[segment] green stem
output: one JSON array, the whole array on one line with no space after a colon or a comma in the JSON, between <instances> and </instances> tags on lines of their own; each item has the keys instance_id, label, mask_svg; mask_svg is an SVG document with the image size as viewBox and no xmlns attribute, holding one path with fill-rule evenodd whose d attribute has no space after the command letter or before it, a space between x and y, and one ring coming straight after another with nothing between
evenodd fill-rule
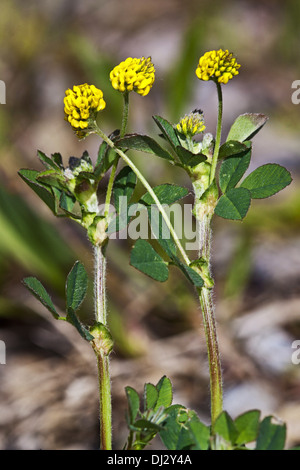
<instances>
[{"instance_id":1,"label":"green stem","mask_svg":"<svg viewBox=\"0 0 300 470\"><path fill-rule=\"evenodd\" d=\"M215 315L213 300L213 290L205 287L198 289L199 298L202 312L207 347L209 367L210 377L211 413L212 430L213 430L216 419L222 411L223 407L222 373L218 341L216 328ZM201 221L198 221L200 231L199 236L199 256L205 259L210 267L211 251L211 221L212 215L204 215Z\"/></svg>"},{"instance_id":2,"label":"green stem","mask_svg":"<svg viewBox=\"0 0 300 470\"><path fill-rule=\"evenodd\" d=\"M213 290L204 286L202 289L198 289L199 298L202 311L204 329L206 338L209 365L210 381L211 409L211 418L212 432L214 432L214 425L223 408L223 400L222 377L221 365L218 341L216 327L215 314L213 300ZM206 262L209 270L211 258L211 222L212 214L207 206L208 210L196 211L198 215L197 219L199 234L199 258L203 258ZM218 117L215 143L209 180L209 186L214 182L219 153L221 139L222 123L223 104L221 84L216 82L218 97ZM197 194L197 185L194 184L196 204L201 204L201 194ZM203 200L202 204L206 204Z\"/></svg>"},{"instance_id":3,"label":"green stem","mask_svg":"<svg viewBox=\"0 0 300 470\"><path fill-rule=\"evenodd\" d=\"M172 237L184 260L187 265L189 265L190 261L176 233L163 207L152 188L148 182L142 174L130 159L124 152L119 149L115 147L114 143L97 127L96 130L97 134L112 148L116 151L116 152L126 163L134 172L140 181L147 190L152 197L160 212L169 230Z\"/></svg>"},{"instance_id":4,"label":"green stem","mask_svg":"<svg viewBox=\"0 0 300 470\"><path fill-rule=\"evenodd\" d=\"M107 188L106 194L104 214L105 217L108 217L109 212L109 208L111 200L114 181L119 160L119 156L118 155L113 164ZM124 102L123 103L123 109L121 129L120 134L120 138L123 138L126 132L127 125L128 121L129 109L129 93L126 91L123 95Z\"/></svg>"},{"instance_id":5,"label":"green stem","mask_svg":"<svg viewBox=\"0 0 300 470\"><path fill-rule=\"evenodd\" d=\"M109 356L101 351L95 351L97 360L99 383L100 413L100 450L112 450L112 429L111 416L112 412L111 401L111 388L110 373ZM106 254L105 256L106 247L99 246L95 246L95 301L95 307L96 321L105 325L107 324L106 285ZM107 188L105 202L104 216L107 218L109 214L109 208L111 200L114 181L120 156L118 155L113 164ZM120 134L121 139L125 134L128 120L129 106L129 95L127 91L124 95L124 100L122 122Z\"/></svg>"},{"instance_id":6,"label":"green stem","mask_svg":"<svg viewBox=\"0 0 300 470\"><path fill-rule=\"evenodd\" d=\"M212 183L215 177L216 168L218 159L221 139L222 123L223 104L222 91L221 84L217 82L216 83L218 95L218 118L216 132L216 136L213 156L210 177L210 184Z\"/></svg>"},{"instance_id":7,"label":"green stem","mask_svg":"<svg viewBox=\"0 0 300 470\"><path fill-rule=\"evenodd\" d=\"M127 91L123 93L123 104L122 123L120 133L120 138L123 138L126 132L127 125L128 121L129 109L129 92Z\"/></svg>"},{"instance_id":8,"label":"green stem","mask_svg":"<svg viewBox=\"0 0 300 470\"><path fill-rule=\"evenodd\" d=\"M210 378L211 411L211 420L212 430L213 432L216 420L222 411L223 407L223 401L222 378L221 367L218 343L212 295L212 290L204 287L198 290L199 298L202 311L204 328L205 332L207 346L209 366Z\"/></svg>"},{"instance_id":9,"label":"green stem","mask_svg":"<svg viewBox=\"0 0 300 470\"><path fill-rule=\"evenodd\" d=\"M111 450L112 446L112 434L111 411L111 387L110 378L109 357L102 351L95 351L97 360L99 383L100 418L100 450ZM94 246L95 264L94 292L95 304L95 311L96 321L105 325L107 324L106 313L106 292L105 288L106 274L106 264L105 247Z\"/></svg>"},{"instance_id":10,"label":"green stem","mask_svg":"<svg viewBox=\"0 0 300 470\"><path fill-rule=\"evenodd\" d=\"M105 325L106 325L106 270L106 258L103 247L98 245L94 247L95 270L94 287L95 311L96 321Z\"/></svg>"},{"instance_id":11,"label":"green stem","mask_svg":"<svg viewBox=\"0 0 300 470\"><path fill-rule=\"evenodd\" d=\"M112 413L111 400L111 389L110 378L109 361L109 357L102 352L96 354L98 370L99 384L100 406L100 450L112 450L111 413Z\"/></svg>"}]
</instances>

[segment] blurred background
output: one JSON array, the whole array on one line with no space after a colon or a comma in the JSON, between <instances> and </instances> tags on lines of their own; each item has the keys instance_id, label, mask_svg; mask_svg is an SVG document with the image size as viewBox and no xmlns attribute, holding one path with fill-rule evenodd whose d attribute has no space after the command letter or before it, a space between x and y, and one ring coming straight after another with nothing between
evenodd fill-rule
<instances>
[{"instance_id":1,"label":"blurred background","mask_svg":"<svg viewBox=\"0 0 300 470\"><path fill-rule=\"evenodd\" d=\"M150 0L143 2L136 0L26 0L2 0L0 20L0 79L6 83L6 104L0 104L0 338L6 345L6 365L0 365L0 449L98 449L98 408L96 367L91 349L70 325L54 321L49 314L24 288L21 280L28 275L37 276L51 293L53 300L63 311L65 278L77 258L83 261L92 279L93 265L91 247L80 227L65 219L57 219L16 174L20 168L42 168L36 156L37 148L49 154L60 150L66 164L69 156L80 157L85 148L96 161L99 139L93 135L80 143L63 117L64 91L75 84L90 82L103 90L107 106L100 118L103 130L110 132L120 126L121 97L109 84L109 71L125 57L151 56L156 68L156 83L147 98L131 94L129 131L158 133L150 116L159 113L173 122L196 107L204 110L208 133L215 130L217 101L214 83L199 82L194 73L199 56L209 49L231 49L242 65L239 76L224 86L224 138L234 118L243 112L260 112L269 115L269 122L255 138L251 169L268 162L283 164L292 173L293 184L269 200L254 201L247 217L243 223L217 219L214 224L213 269L217 287L215 297L223 366L226 410L234 416L251 408L260 408L263 415L274 414L288 424L288 446L300 444L300 365L292 364L292 342L300 337L300 222L299 155L300 107L291 103L292 82L300 78L299 1L270 1ZM193 290L179 271L173 271L164 285L153 281L129 266L130 240L112 241L109 247L108 289L110 325L116 344L112 359L114 448L121 448L126 440L124 387L129 384L142 393L144 382L156 383L164 373L173 381L174 401L195 409L204 421L209 422L209 396L207 362L200 310ZM190 185L184 173L163 161L140 153L133 158L154 186L164 182ZM93 316L92 301L87 299L81 309L81 318L90 324Z\"/></svg>"}]
</instances>

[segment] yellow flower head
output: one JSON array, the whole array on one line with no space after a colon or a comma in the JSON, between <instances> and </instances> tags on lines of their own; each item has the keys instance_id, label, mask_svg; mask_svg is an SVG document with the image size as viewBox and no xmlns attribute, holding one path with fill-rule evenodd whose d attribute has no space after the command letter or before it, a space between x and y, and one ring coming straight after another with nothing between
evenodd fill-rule
<instances>
[{"instance_id":1,"label":"yellow flower head","mask_svg":"<svg viewBox=\"0 0 300 470\"><path fill-rule=\"evenodd\" d=\"M195 109L195 110L187 115L184 116L176 126L176 130L180 133L186 136L190 136L191 137L197 134L202 133L205 129L203 113L201 110Z\"/></svg>"},{"instance_id":2,"label":"yellow flower head","mask_svg":"<svg viewBox=\"0 0 300 470\"><path fill-rule=\"evenodd\" d=\"M96 113L104 109L106 105L105 101L103 99L103 95L102 91L93 85L85 84L73 86L73 90L69 89L65 91L64 106L65 119L69 122L79 137L85 136L88 132L89 125L92 120L95 119Z\"/></svg>"},{"instance_id":3,"label":"yellow flower head","mask_svg":"<svg viewBox=\"0 0 300 470\"><path fill-rule=\"evenodd\" d=\"M233 54L226 50L219 49L218 51L215 50L207 52L201 57L200 57L198 66L196 70L196 74L198 78L205 81L209 80L213 80L223 84L227 84L229 80L239 73L238 70L241 65L237 63L237 62Z\"/></svg>"},{"instance_id":4,"label":"yellow flower head","mask_svg":"<svg viewBox=\"0 0 300 470\"><path fill-rule=\"evenodd\" d=\"M114 68L110 73L110 78L113 88L122 92L134 91L143 96L146 96L149 92L155 80L155 68L151 61L151 57L133 58L129 57Z\"/></svg>"}]
</instances>

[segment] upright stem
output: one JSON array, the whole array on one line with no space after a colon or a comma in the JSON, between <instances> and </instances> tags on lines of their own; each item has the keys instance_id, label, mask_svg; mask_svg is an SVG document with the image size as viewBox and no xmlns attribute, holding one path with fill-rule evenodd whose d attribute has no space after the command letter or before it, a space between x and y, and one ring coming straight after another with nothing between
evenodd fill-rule
<instances>
[{"instance_id":1,"label":"upright stem","mask_svg":"<svg viewBox=\"0 0 300 470\"><path fill-rule=\"evenodd\" d=\"M113 163L107 189L105 203L104 216L107 217L109 213L109 206L111 201L112 193L113 186L117 168L120 156L118 155ZM120 138L123 138L126 132L127 125L128 121L129 107L129 94L126 90L123 95L124 102L123 103L123 108L122 121L120 133Z\"/></svg>"},{"instance_id":2,"label":"upright stem","mask_svg":"<svg viewBox=\"0 0 300 470\"><path fill-rule=\"evenodd\" d=\"M102 349L98 350L95 350L97 360L99 383L100 413L100 450L112 450L112 432L111 415L112 411L111 404L111 385L110 380L109 357ZM94 282L95 304L95 311L96 321L106 326L106 293L105 289L106 273L106 266L105 247L95 246L94 248L95 262L95 278Z\"/></svg>"},{"instance_id":3,"label":"upright stem","mask_svg":"<svg viewBox=\"0 0 300 470\"><path fill-rule=\"evenodd\" d=\"M212 430L214 429L214 425L217 418L222 411L223 405L222 374L216 326L213 299L213 292L211 288L204 287L198 290L199 298L202 311L203 321L204 328L207 346L208 357L210 377L211 413L211 418ZM203 258L207 263L209 268L211 255L210 250L211 230L210 225L212 217L206 214L200 222L200 245L199 256Z\"/></svg>"},{"instance_id":4,"label":"upright stem","mask_svg":"<svg viewBox=\"0 0 300 470\"><path fill-rule=\"evenodd\" d=\"M94 285L95 311L96 321L105 325L106 325L106 263L106 259L103 247L98 245L94 247L95 270Z\"/></svg>"},{"instance_id":5,"label":"upright stem","mask_svg":"<svg viewBox=\"0 0 300 470\"><path fill-rule=\"evenodd\" d=\"M127 125L128 121L129 107L129 92L127 91L126 90L123 94L123 106L122 121L120 133L120 138L123 138L126 132Z\"/></svg>"},{"instance_id":6,"label":"upright stem","mask_svg":"<svg viewBox=\"0 0 300 470\"><path fill-rule=\"evenodd\" d=\"M221 84L217 82L216 83L218 95L218 118L216 132L216 136L213 156L210 177L210 184L212 183L215 177L216 167L218 159L219 152L221 139L222 123L223 104L222 91Z\"/></svg>"},{"instance_id":7,"label":"upright stem","mask_svg":"<svg viewBox=\"0 0 300 470\"><path fill-rule=\"evenodd\" d=\"M223 407L222 375L215 317L212 288L204 287L198 290L199 297L202 313L207 346L210 377L211 411L211 416L212 432L214 432L214 427L216 420L222 411ZM214 209L214 206L210 207L208 205L204 211L197 211L197 215L200 214L197 219L199 230L199 258L202 258L206 263L209 277L210 275L211 249L211 220ZM223 105L221 85L216 81L218 96L218 118L216 132L216 137L210 173L209 182L210 188L213 188L212 184L215 179L216 168L218 159L221 139ZM206 203L201 201L201 194L197 195L197 185L194 184L196 204L199 205Z\"/></svg>"},{"instance_id":8,"label":"upright stem","mask_svg":"<svg viewBox=\"0 0 300 470\"><path fill-rule=\"evenodd\" d=\"M111 417L112 413L111 398L111 386L110 375L109 354L105 352L104 348L95 349L97 361L99 382L100 414L100 450L112 450L112 426ZM98 246L94 246L95 262L95 282L94 287L95 309L96 321L106 326L107 324L106 286L106 246ZM108 218L109 212L109 207L111 200L114 181L120 156L118 155L113 164L107 188L105 203L104 216ZM121 139L125 134L128 120L129 102L129 97L128 92L124 92L124 97L123 114L120 135Z\"/></svg>"},{"instance_id":9,"label":"upright stem","mask_svg":"<svg viewBox=\"0 0 300 470\"><path fill-rule=\"evenodd\" d=\"M212 291L204 286L202 289L198 289L200 303L202 311L204 328L205 332L207 346L209 366L210 378L211 411L211 420L212 430L213 432L216 420L222 411L223 405L222 375L216 327L213 302L212 297Z\"/></svg>"}]
</instances>

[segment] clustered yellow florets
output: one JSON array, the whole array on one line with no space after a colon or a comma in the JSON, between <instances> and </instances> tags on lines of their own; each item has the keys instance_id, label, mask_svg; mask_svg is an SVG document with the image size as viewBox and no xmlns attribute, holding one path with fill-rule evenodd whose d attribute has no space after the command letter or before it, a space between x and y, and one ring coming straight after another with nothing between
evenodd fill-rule
<instances>
[{"instance_id":1,"label":"clustered yellow florets","mask_svg":"<svg viewBox=\"0 0 300 470\"><path fill-rule=\"evenodd\" d=\"M78 135L82 136L82 132L88 128L89 124L89 119L95 118L95 114L105 108L106 104L104 100L102 91L93 85L84 84L75 86L71 89L66 90L65 94L64 103L65 120L69 122Z\"/></svg>"},{"instance_id":2,"label":"clustered yellow florets","mask_svg":"<svg viewBox=\"0 0 300 470\"><path fill-rule=\"evenodd\" d=\"M143 96L146 96L149 92L155 80L155 68L151 61L151 57L133 58L129 57L114 68L110 73L110 78L113 88L122 92L127 92L134 91Z\"/></svg>"},{"instance_id":3,"label":"clustered yellow florets","mask_svg":"<svg viewBox=\"0 0 300 470\"><path fill-rule=\"evenodd\" d=\"M203 113L201 110L197 110L197 109L187 115L184 116L176 126L177 131L184 135L189 136L193 136L197 134L202 133L205 129Z\"/></svg>"},{"instance_id":4,"label":"clustered yellow florets","mask_svg":"<svg viewBox=\"0 0 300 470\"><path fill-rule=\"evenodd\" d=\"M219 49L218 51L214 50L206 53L201 57L200 57L198 66L196 70L196 74L198 78L205 81L210 80L214 80L220 83L227 84L229 80L239 73L238 70L240 67L232 53L226 50Z\"/></svg>"}]
</instances>

